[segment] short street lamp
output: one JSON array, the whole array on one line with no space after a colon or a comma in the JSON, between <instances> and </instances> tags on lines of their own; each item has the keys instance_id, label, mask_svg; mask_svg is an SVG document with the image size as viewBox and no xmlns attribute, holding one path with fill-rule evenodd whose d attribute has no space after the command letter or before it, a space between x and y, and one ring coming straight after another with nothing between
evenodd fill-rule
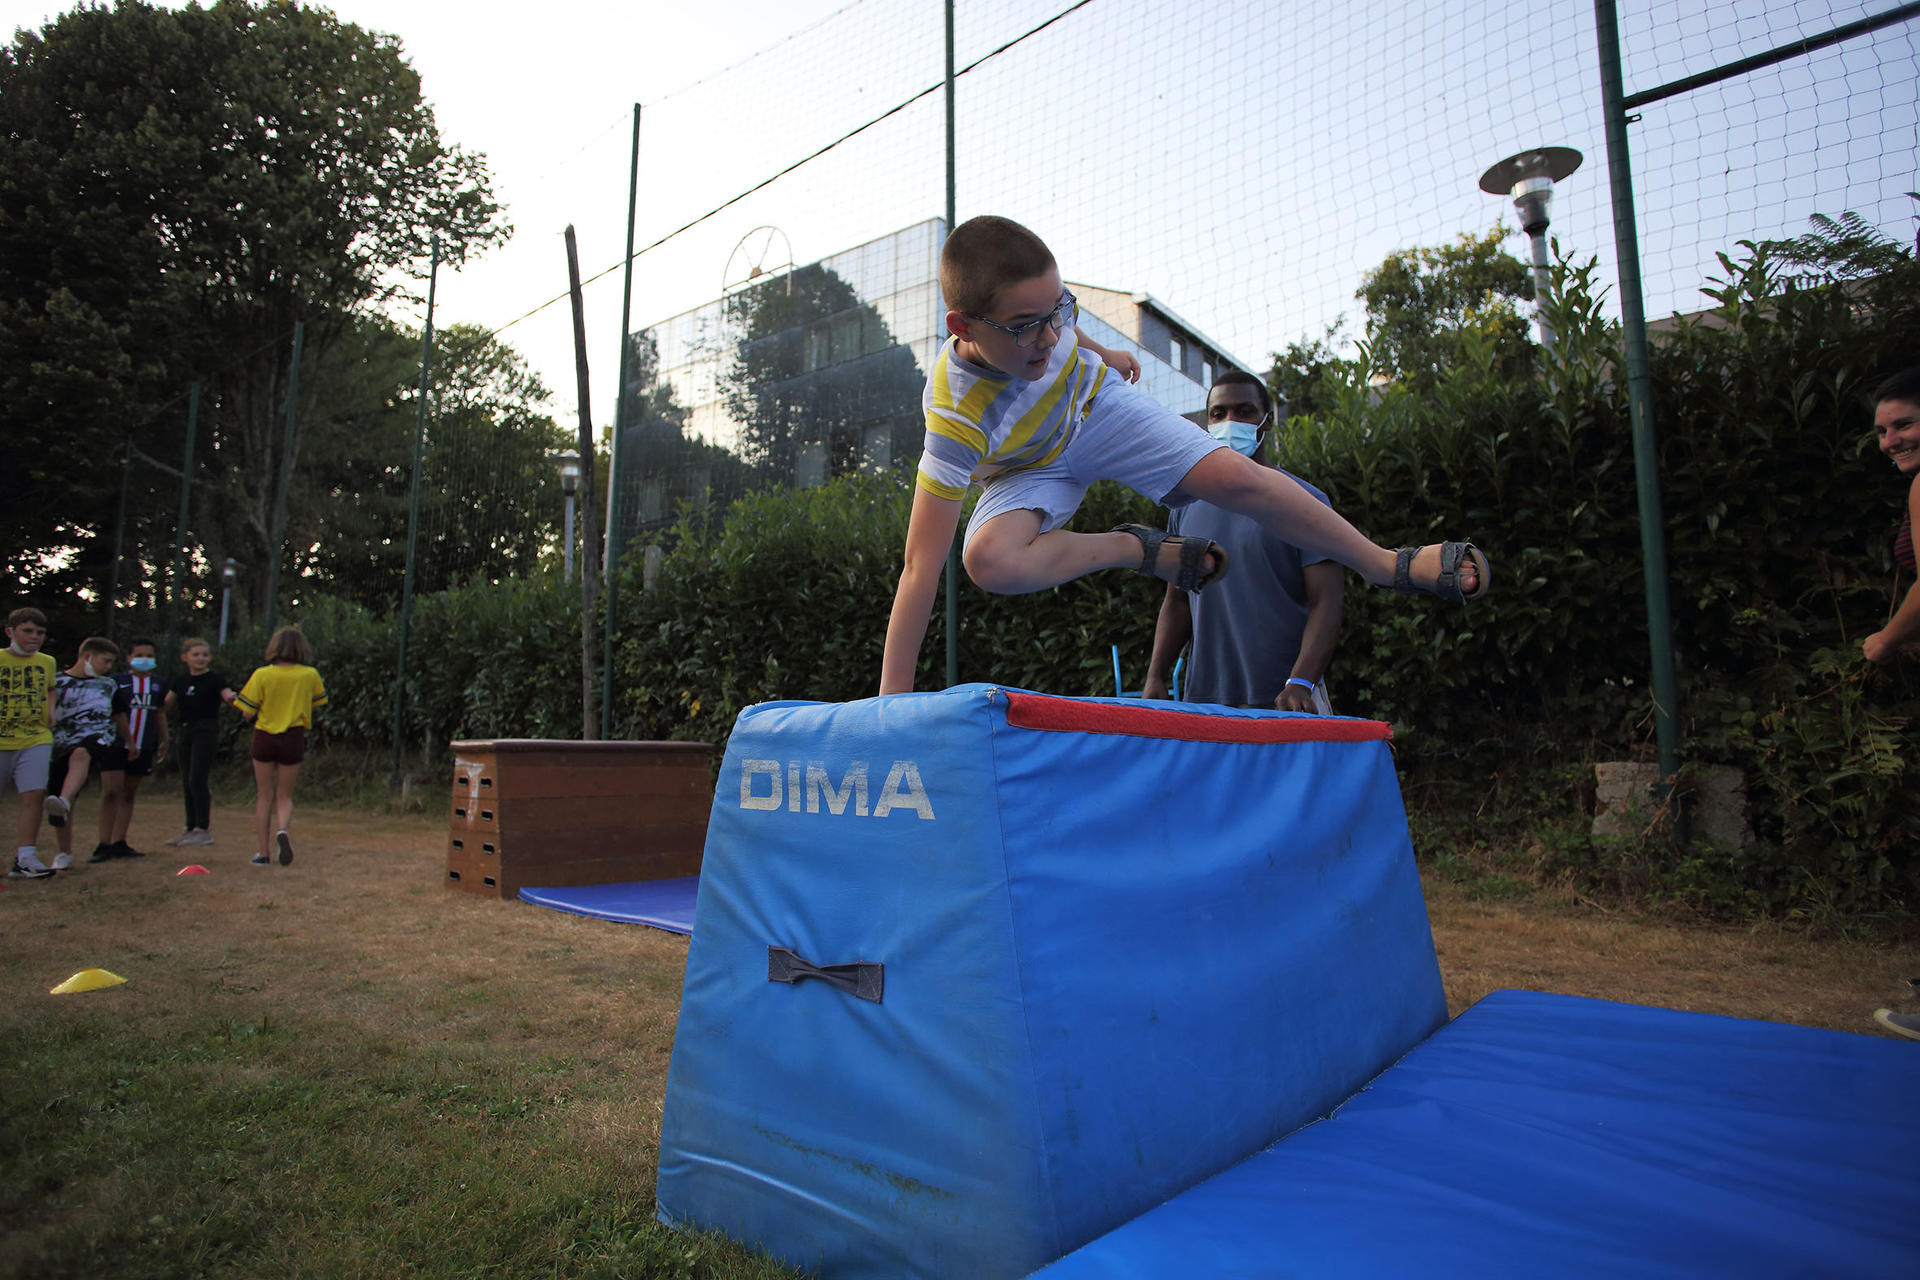
<instances>
[{"instance_id":1,"label":"short street lamp","mask_svg":"<svg viewBox=\"0 0 1920 1280\"><path fill-rule=\"evenodd\" d=\"M230 613L230 599L232 590L238 575L238 565L234 558L226 557L221 572L223 585L221 611L218 638L218 643L223 646L227 639Z\"/></svg>"},{"instance_id":2,"label":"short street lamp","mask_svg":"<svg viewBox=\"0 0 1920 1280\"><path fill-rule=\"evenodd\" d=\"M1480 190L1492 195L1511 195L1522 228L1531 239L1537 322L1542 345L1551 349L1556 339L1546 318L1545 306L1549 293L1549 264L1546 231L1549 224L1548 211L1555 183L1577 171L1583 158L1579 151L1564 147L1545 147L1525 151L1509 157L1489 168L1479 181Z\"/></svg>"},{"instance_id":3,"label":"short street lamp","mask_svg":"<svg viewBox=\"0 0 1920 1280\"><path fill-rule=\"evenodd\" d=\"M574 528L575 505L581 472L581 461L579 453L556 453L548 455L548 460L557 467L560 475L565 502L563 553L563 581L571 581L573 566Z\"/></svg>"}]
</instances>

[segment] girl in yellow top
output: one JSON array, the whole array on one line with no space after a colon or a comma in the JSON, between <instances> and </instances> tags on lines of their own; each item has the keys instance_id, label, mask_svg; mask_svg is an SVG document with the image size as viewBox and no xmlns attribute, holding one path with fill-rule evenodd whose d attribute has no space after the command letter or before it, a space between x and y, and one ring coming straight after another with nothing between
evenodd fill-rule
<instances>
[{"instance_id":1,"label":"girl in yellow top","mask_svg":"<svg viewBox=\"0 0 1920 1280\"><path fill-rule=\"evenodd\" d=\"M312 647L297 627L289 625L275 630L266 648L267 665L256 669L234 703L255 725L250 752L257 784L256 815L259 851L250 860L255 865L269 865L273 860L267 853L269 832L273 832L280 866L289 865L293 853L289 833L294 782L305 753L306 735L314 712L325 706L327 698L321 678L312 665Z\"/></svg>"}]
</instances>

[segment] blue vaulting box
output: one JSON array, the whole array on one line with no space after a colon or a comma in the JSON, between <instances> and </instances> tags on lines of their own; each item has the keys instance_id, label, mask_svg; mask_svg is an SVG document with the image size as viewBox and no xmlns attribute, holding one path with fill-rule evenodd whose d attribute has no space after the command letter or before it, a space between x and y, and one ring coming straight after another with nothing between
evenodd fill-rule
<instances>
[{"instance_id":1,"label":"blue vaulting box","mask_svg":"<svg viewBox=\"0 0 1920 1280\"><path fill-rule=\"evenodd\" d=\"M1385 731L1377 722L1058 698L978 685L846 704L766 703L739 717L718 779L663 1120L658 1197L662 1220L713 1228L829 1277L1021 1277L1326 1113L1445 1021L1444 1000Z\"/></svg>"}]
</instances>

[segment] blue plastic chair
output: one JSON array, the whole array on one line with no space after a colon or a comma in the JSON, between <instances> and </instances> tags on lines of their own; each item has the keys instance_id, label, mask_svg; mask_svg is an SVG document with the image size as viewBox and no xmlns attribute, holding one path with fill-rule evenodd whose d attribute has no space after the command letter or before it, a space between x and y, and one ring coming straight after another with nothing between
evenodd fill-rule
<instances>
[{"instance_id":1,"label":"blue plastic chair","mask_svg":"<svg viewBox=\"0 0 1920 1280\"><path fill-rule=\"evenodd\" d=\"M1138 698L1143 696L1143 689L1129 692L1124 689L1118 645L1114 644L1111 648L1116 692L1115 696L1126 698ZM1177 660L1169 681L1169 693L1172 700L1176 701L1180 700L1179 685L1180 676L1184 662L1183 657Z\"/></svg>"}]
</instances>

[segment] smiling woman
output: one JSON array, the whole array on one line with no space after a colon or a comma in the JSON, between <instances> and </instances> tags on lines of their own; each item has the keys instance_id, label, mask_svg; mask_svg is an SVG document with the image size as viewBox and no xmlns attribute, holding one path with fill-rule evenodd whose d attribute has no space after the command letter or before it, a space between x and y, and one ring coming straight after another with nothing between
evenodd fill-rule
<instances>
[{"instance_id":1,"label":"smiling woman","mask_svg":"<svg viewBox=\"0 0 1920 1280\"><path fill-rule=\"evenodd\" d=\"M1912 580L1917 575L1912 533L1916 514L1920 514L1920 367L1913 367L1891 376L1876 389L1875 425L1880 448L1909 483L1905 510L1894 547L1897 565ZM1863 652L1869 660L1883 664L1895 662L1920 639L1920 581L1915 581L1894 611L1886 626L1863 640Z\"/></svg>"}]
</instances>

